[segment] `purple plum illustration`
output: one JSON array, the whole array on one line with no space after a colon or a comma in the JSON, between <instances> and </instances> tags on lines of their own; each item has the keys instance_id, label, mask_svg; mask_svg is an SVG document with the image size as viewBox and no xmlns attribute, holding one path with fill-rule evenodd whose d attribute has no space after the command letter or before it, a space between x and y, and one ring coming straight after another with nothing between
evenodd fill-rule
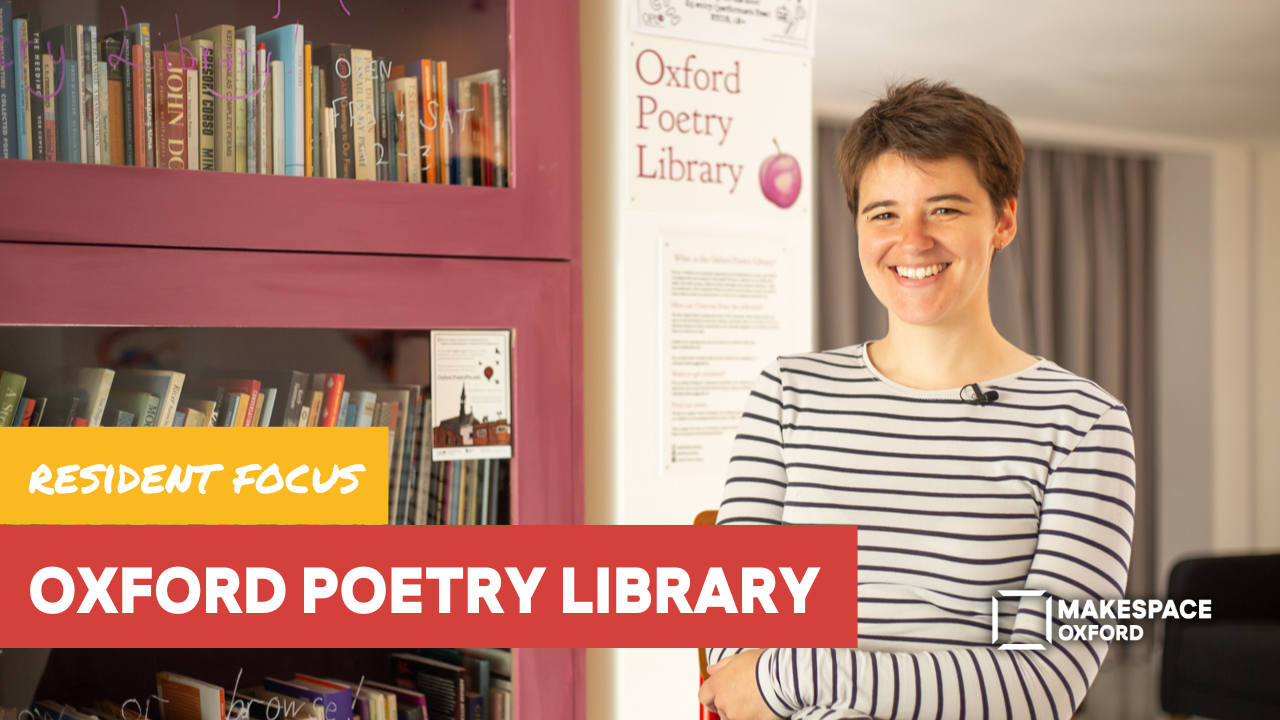
<instances>
[{"instance_id":1,"label":"purple plum illustration","mask_svg":"<svg viewBox=\"0 0 1280 720\"><path fill-rule=\"evenodd\" d=\"M792 155L783 153L775 137L774 143L778 153L765 159L760 168L760 183L762 191L766 198L780 208L786 209L792 206L798 198L801 190L801 172L799 163Z\"/></svg>"}]
</instances>

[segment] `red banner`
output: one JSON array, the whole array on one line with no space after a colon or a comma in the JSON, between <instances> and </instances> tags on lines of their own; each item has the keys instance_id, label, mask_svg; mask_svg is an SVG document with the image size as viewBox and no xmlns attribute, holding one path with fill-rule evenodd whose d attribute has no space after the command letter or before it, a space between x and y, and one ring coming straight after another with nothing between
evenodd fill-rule
<instances>
[{"instance_id":1,"label":"red banner","mask_svg":"<svg viewBox=\"0 0 1280 720\"><path fill-rule=\"evenodd\" d=\"M583 647L856 647L856 528L851 526L515 526L511 527L217 526L4 526L0 528L0 619L0 646L159 647L365 647L393 640L402 646Z\"/></svg>"}]
</instances>

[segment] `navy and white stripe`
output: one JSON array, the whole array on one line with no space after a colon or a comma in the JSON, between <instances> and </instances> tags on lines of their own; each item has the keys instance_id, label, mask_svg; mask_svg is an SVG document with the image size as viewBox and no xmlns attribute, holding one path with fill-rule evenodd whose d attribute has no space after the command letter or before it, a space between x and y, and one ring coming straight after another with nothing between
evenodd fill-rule
<instances>
[{"instance_id":1,"label":"navy and white stripe","mask_svg":"<svg viewBox=\"0 0 1280 720\"><path fill-rule=\"evenodd\" d=\"M735 443L718 524L857 524L859 558L859 649L767 649L756 670L765 701L779 716L799 718L1033 718L1067 720L1078 706L1106 654L1106 643L1056 642L1042 651L998 651L991 645L990 598L1002 589L1036 589L1061 598L1120 598L1127 579L1135 502L1133 441L1125 408L1099 386L1044 360L1015 375L982 384L1000 394L995 403L981 407L961 402L957 390L921 391L895 384L870 366L860 345L841 350L781 358L762 373L751 392ZM1004 601L999 642L1043 643L1043 598ZM739 649L711 649L708 660L715 662Z\"/></svg>"}]
</instances>

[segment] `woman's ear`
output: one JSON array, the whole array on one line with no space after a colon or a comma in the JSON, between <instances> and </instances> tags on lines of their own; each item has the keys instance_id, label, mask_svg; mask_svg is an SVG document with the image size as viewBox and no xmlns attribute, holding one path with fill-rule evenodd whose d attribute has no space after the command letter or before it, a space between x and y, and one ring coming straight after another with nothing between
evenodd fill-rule
<instances>
[{"instance_id":1,"label":"woman's ear","mask_svg":"<svg viewBox=\"0 0 1280 720\"><path fill-rule=\"evenodd\" d=\"M1010 198L1003 203L1001 211L998 217L993 238L993 244L996 250L1002 250L1015 238L1017 229L1017 219L1016 215L1017 205L1017 198Z\"/></svg>"}]
</instances>

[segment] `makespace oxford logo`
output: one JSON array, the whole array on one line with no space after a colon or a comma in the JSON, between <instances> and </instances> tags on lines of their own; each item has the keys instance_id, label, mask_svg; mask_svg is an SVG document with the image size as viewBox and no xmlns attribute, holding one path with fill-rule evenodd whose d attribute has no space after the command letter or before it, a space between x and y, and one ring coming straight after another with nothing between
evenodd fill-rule
<instances>
[{"instance_id":1,"label":"makespace oxford logo","mask_svg":"<svg viewBox=\"0 0 1280 720\"><path fill-rule=\"evenodd\" d=\"M999 603L1001 599L1036 597L1043 597L1045 625L1043 635L1051 645L1055 640L1062 641L1139 641L1145 633L1141 624L1124 622L1129 620L1211 619L1211 600L1109 599L1067 600L1046 595L1044 590L1003 590L991 598L991 645L999 644ZM1001 650L1042 650L1046 647L1040 643L1004 643L997 646Z\"/></svg>"}]
</instances>

